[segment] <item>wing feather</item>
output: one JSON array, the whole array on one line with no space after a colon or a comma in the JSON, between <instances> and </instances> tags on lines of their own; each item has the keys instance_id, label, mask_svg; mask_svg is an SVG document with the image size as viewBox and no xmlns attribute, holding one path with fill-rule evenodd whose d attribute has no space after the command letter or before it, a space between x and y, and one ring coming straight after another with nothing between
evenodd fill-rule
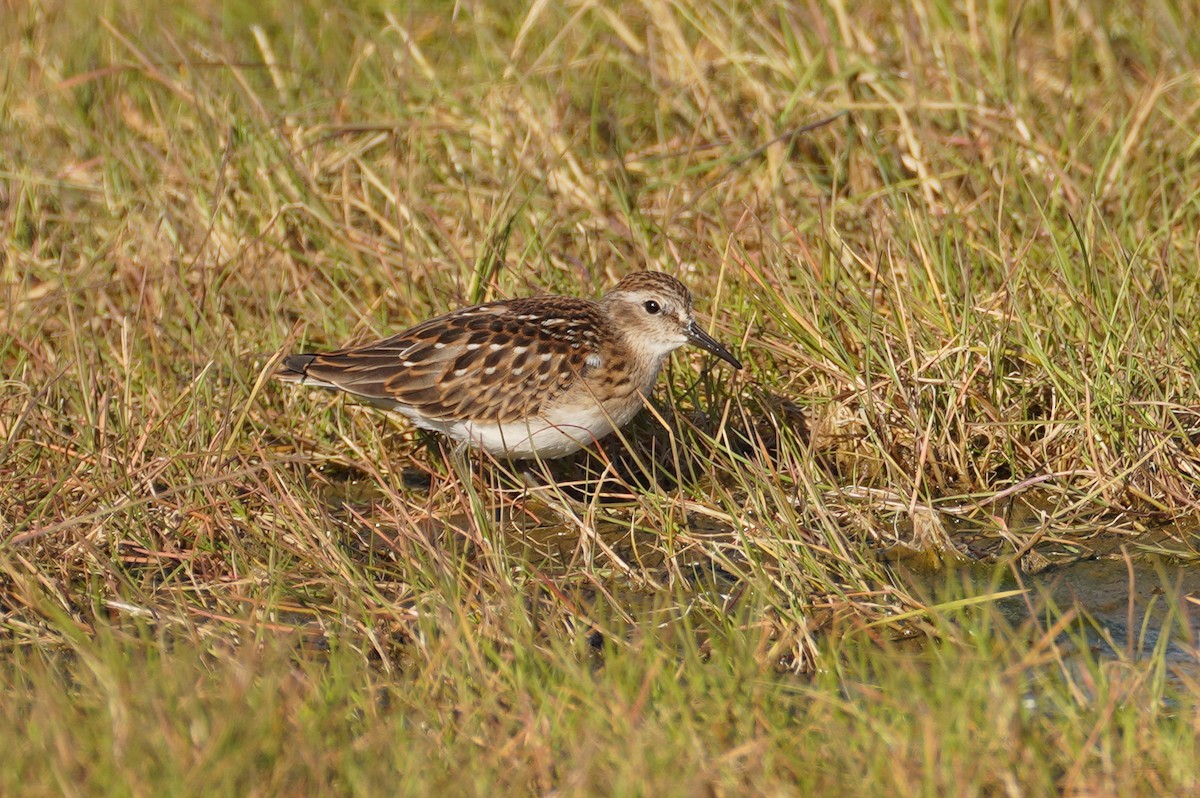
<instances>
[{"instance_id":1,"label":"wing feather","mask_svg":"<svg viewBox=\"0 0 1200 798\"><path fill-rule=\"evenodd\" d=\"M281 378L339 389L377 403L381 402L440 421L480 421L506 423L534 416L579 380L587 367L588 359L611 335L597 306L583 299L546 297L508 301L467 308L428 321L381 341L321 354L296 355L286 359Z\"/></svg>"}]
</instances>

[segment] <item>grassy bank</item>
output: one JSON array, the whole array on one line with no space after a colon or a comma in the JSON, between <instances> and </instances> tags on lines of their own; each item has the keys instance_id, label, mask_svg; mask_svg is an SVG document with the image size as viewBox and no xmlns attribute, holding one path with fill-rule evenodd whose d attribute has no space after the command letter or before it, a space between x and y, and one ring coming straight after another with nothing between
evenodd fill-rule
<instances>
[{"instance_id":1,"label":"grassy bank","mask_svg":"<svg viewBox=\"0 0 1200 798\"><path fill-rule=\"evenodd\" d=\"M0 603L4 618L3 712L25 766L4 776L50 793L86 776L91 792L187 790L192 777L226 793L383 792L440 788L611 791L636 783L721 794L800 787L827 794L865 778L869 792L1147 792L1196 789L1194 680L1153 647L1097 662L1073 612L1044 609L1011 626L981 602L962 609L916 590L887 564L912 551L924 565L996 559L1016 575L1147 540L1172 563L1196 563L1200 416L1198 130L1200 45L1188 32L1189 4L791 4L643 3L273 4L28 3L5 8L0 28ZM677 355L646 417L589 462L554 467L554 485L531 497L497 489L499 465L473 460L468 474L404 425L318 392L290 390L268 378L283 353L377 336L469 302L541 292L594 295L637 268L670 270L690 284L712 329L748 366L736 375L693 352ZM1196 597L1175 596L1177 636L1190 647ZM602 495L566 484L615 461ZM910 636L935 643L918 653L892 645Z\"/></svg>"},{"instance_id":2,"label":"grassy bank","mask_svg":"<svg viewBox=\"0 0 1200 798\"><path fill-rule=\"evenodd\" d=\"M806 681L766 674L754 654L763 644L760 630L684 623L656 631L632 630L623 642L594 649L560 635L540 640L515 623L506 641L481 640L472 629L443 629L419 647L420 659L401 673L366 667L351 632L319 656L277 636L230 650L225 632L200 644L150 636L89 638L73 658L25 650L6 661L0 680L7 697L0 710L11 759L0 778L8 794L404 794L766 794L969 795L992 794L1190 794L1197 785L1197 714L1170 701L1179 689L1195 691L1196 683L1166 687L1162 665L1126 660L1061 662L1053 632L1008 628L989 619L949 613L979 645L945 644L917 654L848 637L823 652L835 666ZM711 642L701 652L690 637L699 633Z\"/></svg>"}]
</instances>

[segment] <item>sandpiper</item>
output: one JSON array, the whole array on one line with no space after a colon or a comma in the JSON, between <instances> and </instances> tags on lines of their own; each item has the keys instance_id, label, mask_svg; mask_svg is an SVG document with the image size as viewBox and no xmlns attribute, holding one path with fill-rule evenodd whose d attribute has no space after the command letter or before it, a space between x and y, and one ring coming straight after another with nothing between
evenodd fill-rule
<instances>
[{"instance_id":1,"label":"sandpiper","mask_svg":"<svg viewBox=\"0 0 1200 798\"><path fill-rule=\"evenodd\" d=\"M285 381L340 390L408 416L418 427L442 433L453 440L511 460L565 457L622 427L638 413L671 351L693 342L738 369L743 365L723 346L698 326L693 316L691 293L679 280L660 272L639 272L628 275L598 301L562 296L539 296L487 303L454 311L377 342L326 353L299 354L286 357L277 376Z\"/></svg>"}]
</instances>

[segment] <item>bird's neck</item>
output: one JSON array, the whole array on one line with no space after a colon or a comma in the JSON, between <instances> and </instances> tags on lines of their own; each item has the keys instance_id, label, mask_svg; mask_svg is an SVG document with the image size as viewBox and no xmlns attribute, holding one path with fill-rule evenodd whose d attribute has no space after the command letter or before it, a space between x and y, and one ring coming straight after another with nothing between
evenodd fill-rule
<instances>
[{"instance_id":1,"label":"bird's neck","mask_svg":"<svg viewBox=\"0 0 1200 798\"><path fill-rule=\"evenodd\" d=\"M629 365L629 379L643 395L648 395L651 391L664 364L670 356L670 352L666 352L645 346L645 342L632 335L627 335L623 337Z\"/></svg>"}]
</instances>

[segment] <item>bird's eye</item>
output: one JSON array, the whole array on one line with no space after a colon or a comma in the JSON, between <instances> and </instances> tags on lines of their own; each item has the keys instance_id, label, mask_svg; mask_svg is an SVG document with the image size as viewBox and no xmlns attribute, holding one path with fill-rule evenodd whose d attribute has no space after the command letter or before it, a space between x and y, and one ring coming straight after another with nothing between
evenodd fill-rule
<instances>
[{"instance_id":1,"label":"bird's eye","mask_svg":"<svg viewBox=\"0 0 1200 798\"><path fill-rule=\"evenodd\" d=\"M654 300L647 300L644 304L644 308L648 314L654 315L660 312L661 308L658 302Z\"/></svg>"}]
</instances>

